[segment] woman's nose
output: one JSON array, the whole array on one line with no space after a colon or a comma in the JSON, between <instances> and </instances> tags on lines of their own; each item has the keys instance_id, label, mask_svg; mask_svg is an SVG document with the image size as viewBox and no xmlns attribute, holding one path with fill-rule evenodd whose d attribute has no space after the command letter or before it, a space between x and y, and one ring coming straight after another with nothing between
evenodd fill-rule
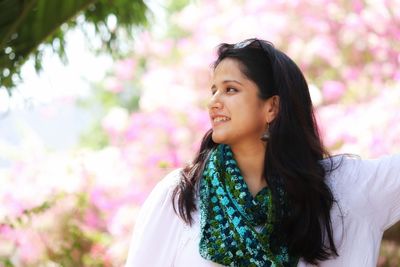
<instances>
[{"instance_id":1,"label":"woman's nose","mask_svg":"<svg viewBox=\"0 0 400 267\"><path fill-rule=\"evenodd\" d=\"M215 93L212 97L208 105L208 109L219 109L223 107L223 105L220 98L218 93Z\"/></svg>"}]
</instances>

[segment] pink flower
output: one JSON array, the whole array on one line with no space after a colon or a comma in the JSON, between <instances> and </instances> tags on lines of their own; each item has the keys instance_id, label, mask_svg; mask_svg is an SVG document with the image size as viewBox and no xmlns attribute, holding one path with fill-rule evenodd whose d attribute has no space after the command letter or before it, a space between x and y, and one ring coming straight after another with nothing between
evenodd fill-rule
<instances>
[{"instance_id":1,"label":"pink flower","mask_svg":"<svg viewBox=\"0 0 400 267\"><path fill-rule=\"evenodd\" d=\"M363 1L359 0L353 0L353 11L354 9L355 13L360 14L362 11L364 7L364 5Z\"/></svg>"},{"instance_id":2,"label":"pink flower","mask_svg":"<svg viewBox=\"0 0 400 267\"><path fill-rule=\"evenodd\" d=\"M104 81L105 86L105 90L115 93L119 93L123 91L123 86L121 82L114 78L109 78Z\"/></svg>"},{"instance_id":3,"label":"pink flower","mask_svg":"<svg viewBox=\"0 0 400 267\"><path fill-rule=\"evenodd\" d=\"M16 233L17 239L17 246L21 261L25 264L22 265L36 265L43 254L44 250L43 244L39 235L34 229L25 229Z\"/></svg>"},{"instance_id":4,"label":"pink flower","mask_svg":"<svg viewBox=\"0 0 400 267\"><path fill-rule=\"evenodd\" d=\"M115 68L116 76L119 79L117 80L122 80L124 81L133 79L133 75L135 71L136 66L136 62L132 59L126 59L117 63Z\"/></svg>"},{"instance_id":5,"label":"pink flower","mask_svg":"<svg viewBox=\"0 0 400 267\"><path fill-rule=\"evenodd\" d=\"M3 237L3 235L7 235L8 233L12 232L12 228L8 225L2 224L0 224L0 233Z\"/></svg>"},{"instance_id":6,"label":"pink flower","mask_svg":"<svg viewBox=\"0 0 400 267\"><path fill-rule=\"evenodd\" d=\"M104 223L103 223L98 211L93 210L95 209L91 209L87 211L84 216L84 220L85 226L86 226L93 229L97 229L101 227Z\"/></svg>"},{"instance_id":7,"label":"pink flower","mask_svg":"<svg viewBox=\"0 0 400 267\"><path fill-rule=\"evenodd\" d=\"M332 81L326 81L323 86L322 91L325 101L329 102L333 102L337 101L342 97L345 92L346 89L343 83L336 81L330 80Z\"/></svg>"}]
</instances>

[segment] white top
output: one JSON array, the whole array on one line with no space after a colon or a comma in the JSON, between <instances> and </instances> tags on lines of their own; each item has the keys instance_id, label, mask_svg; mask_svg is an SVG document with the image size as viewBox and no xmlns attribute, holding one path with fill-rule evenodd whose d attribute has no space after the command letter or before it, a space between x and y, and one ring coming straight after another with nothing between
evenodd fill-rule
<instances>
[{"instance_id":1,"label":"white top","mask_svg":"<svg viewBox=\"0 0 400 267\"><path fill-rule=\"evenodd\" d=\"M318 266L328 267L359 266L367 267L376 266L383 232L392 225L400 220L400 154L373 160L362 160L358 158L344 157L341 167L337 169L327 176L327 182L339 204L343 218L337 205L332 206L331 215L335 242L340 257L319 263ZM158 183L149 196L142 207L135 227L127 261L126 267L185 267L189 266L204 267L223 266L204 259L200 256L198 245L200 238L199 212L193 213L195 222L190 228L174 213L171 200L171 192L180 179L180 170L175 170ZM301 260L297 266L313 266Z\"/></svg>"}]
</instances>

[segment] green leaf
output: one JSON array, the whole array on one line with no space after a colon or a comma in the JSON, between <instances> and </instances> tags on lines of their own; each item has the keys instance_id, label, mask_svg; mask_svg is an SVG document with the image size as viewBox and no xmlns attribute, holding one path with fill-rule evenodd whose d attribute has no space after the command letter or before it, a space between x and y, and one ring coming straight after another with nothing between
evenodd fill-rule
<instances>
[{"instance_id":1,"label":"green leaf","mask_svg":"<svg viewBox=\"0 0 400 267\"><path fill-rule=\"evenodd\" d=\"M145 24L147 7L142 0L116 0L112 1L108 0L65 0L61 1L47 0L0 0L0 85L5 87L10 90L14 87L19 78L20 69L29 57L33 56L35 60L35 66L38 71L42 68L41 61L44 47L40 44L51 45L62 59L65 55L64 49L65 45L64 34L70 29L78 25L75 17L83 11L84 21L93 24L109 52L114 48L118 38L117 30L109 28L107 24L107 20L111 15L117 17L118 28L123 28L129 30L134 26Z\"/></svg>"}]
</instances>

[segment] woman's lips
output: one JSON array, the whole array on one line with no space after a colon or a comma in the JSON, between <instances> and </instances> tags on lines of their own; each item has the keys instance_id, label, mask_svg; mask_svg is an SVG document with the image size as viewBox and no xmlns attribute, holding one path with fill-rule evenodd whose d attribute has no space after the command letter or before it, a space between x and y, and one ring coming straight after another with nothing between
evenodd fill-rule
<instances>
[{"instance_id":1,"label":"woman's lips","mask_svg":"<svg viewBox=\"0 0 400 267\"><path fill-rule=\"evenodd\" d=\"M230 121L230 118L229 118L225 116L215 116L212 120L212 124L213 126L217 126L221 125Z\"/></svg>"}]
</instances>

